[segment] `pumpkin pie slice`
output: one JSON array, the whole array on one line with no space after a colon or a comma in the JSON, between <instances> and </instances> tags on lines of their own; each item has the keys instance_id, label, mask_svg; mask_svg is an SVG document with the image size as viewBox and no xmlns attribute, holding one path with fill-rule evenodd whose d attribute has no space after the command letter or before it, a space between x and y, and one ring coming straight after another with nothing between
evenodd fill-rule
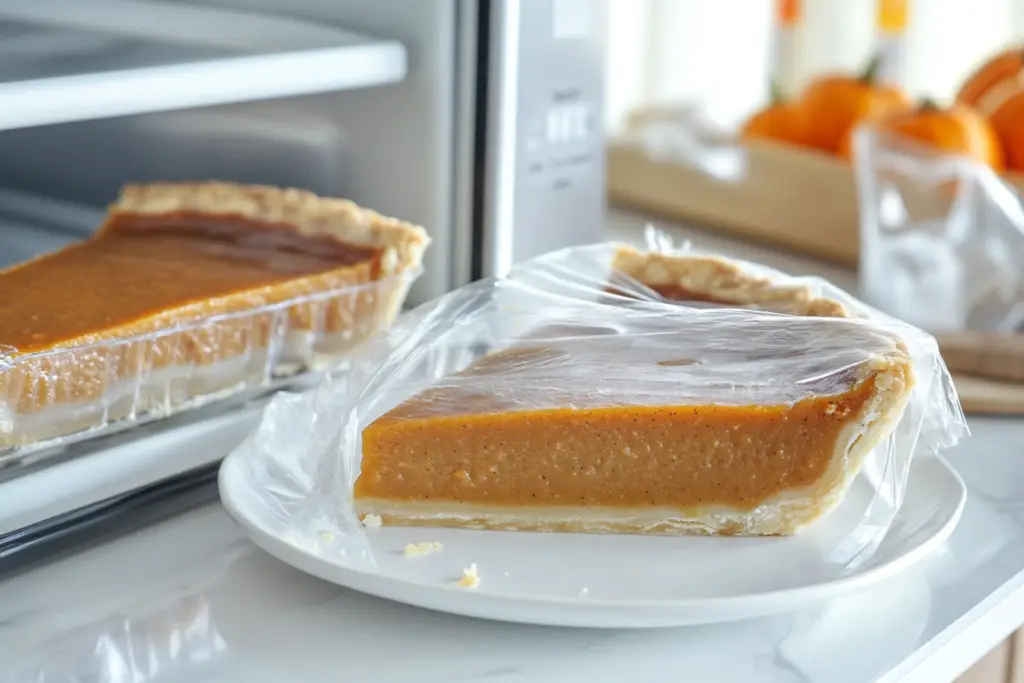
<instances>
[{"instance_id":1,"label":"pumpkin pie slice","mask_svg":"<svg viewBox=\"0 0 1024 683\"><path fill-rule=\"evenodd\" d=\"M345 200L322 198L306 191L214 182L126 186L94 237L0 272L0 449L27 445L145 413L164 414L186 403L221 396L345 355L395 316L403 303L412 272L418 270L429 239L423 228L377 214Z\"/></svg>"},{"instance_id":2,"label":"pumpkin pie slice","mask_svg":"<svg viewBox=\"0 0 1024 683\"><path fill-rule=\"evenodd\" d=\"M685 311L607 301L611 323L558 320L533 330L513 346L487 356L390 410L363 429L361 472L354 489L357 514L379 516L384 524L546 531L748 535L793 534L838 505L869 452L889 435L901 418L915 380L911 359L901 339L865 320L851 318L843 303L818 296L806 287L777 285L723 259L652 254L622 247L613 261L618 278L671 299L757 309L762 312L691 308Z\"/></svg>"}]
</instances>

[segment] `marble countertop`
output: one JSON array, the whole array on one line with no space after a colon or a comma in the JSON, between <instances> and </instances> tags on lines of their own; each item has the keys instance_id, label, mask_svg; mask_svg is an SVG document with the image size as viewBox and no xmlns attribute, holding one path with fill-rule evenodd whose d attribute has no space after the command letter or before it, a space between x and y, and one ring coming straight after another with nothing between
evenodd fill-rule
<instances>
[{"instance_id":1,"label":"marble countertop","mask_svg":"<svg viewBox=\"0 0 1024 683\"><path fill-rule=\"evenodd\" d=\"M857 594L796 614L722 625L646 631L612 631L545 628L486 622L429 612L353 593L304 575L254 548L218 505L212 505L0 583L0 681L44 683L178 681L272 683L346 680L386 683L428 682L565 683L627 680L716 683L942 683L953 678L1024 622L1024 473L1023 421L973 419L973 435L950 458L969 486L970 496L960 525L940 552L918 567Z\"/></svg>"},{"instance_id":2,"label":"marble countertop","mask_svg":"<svg viewBox=\"0 0 1024 683\"><path fill-rule=\"evenodd\" d=\"M1024 420L971 419L972 435L949 456L969 487L969 498L960 525L939 552L914 568L854 595L794 614L722 625L654 630L614 631L546 628L487 622L434 613L357 594L302 574L256 549L218 505L209 505L109 543L0 582L0 681L44 683L176 681L274 683L347 680L372 683L427 682L561 683L619 681L729 683L938 683L949 682L1024 622ZM756 253L756 258L792 270L813 272ZM843 273L817 272L842 282Z\"/></svg>"}]
</instances>

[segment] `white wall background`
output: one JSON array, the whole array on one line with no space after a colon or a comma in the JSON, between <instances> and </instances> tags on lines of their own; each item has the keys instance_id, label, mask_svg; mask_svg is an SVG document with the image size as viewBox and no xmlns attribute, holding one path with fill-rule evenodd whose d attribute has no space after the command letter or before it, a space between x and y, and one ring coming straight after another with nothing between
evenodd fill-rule
<instances>
[{"instance_id":1,"label":"white wall background","mask_svg":"<svg viewBox=\"0 0 1024 683\"><path fill-rule=\"evenodd\" d=\"M700 104L714 120L730 125L766 101L774 38L774 0L610 0L606 127L614 131L631 109L642 104L685 102ZM1015 41L1024 41L1024 0L910 0L910 20L906 35L904 85L912 94L942 99L950 98L964 77L985 57ZM795 71L798 84L827 69L861 69L875 51L875 0L804 0L804 19L796 40L798 59Z\"/></svg>"}]
</instances>

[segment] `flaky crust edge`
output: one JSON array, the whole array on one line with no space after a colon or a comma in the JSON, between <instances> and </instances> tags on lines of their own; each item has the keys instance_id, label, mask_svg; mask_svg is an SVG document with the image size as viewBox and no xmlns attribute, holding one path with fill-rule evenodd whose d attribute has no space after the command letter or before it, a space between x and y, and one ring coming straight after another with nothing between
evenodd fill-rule
<instances>
[{"instance_id":1,"label":"flaky crust edge","mask_svg":"<svg viewBox=\"0 0 1024 683\"><path fill-rule=\"evenodd\" d=\"M110 214L129 213L152 215L180 211L192 211L215 215L231 215L268 223L291 226L300 234L325 236L354 245L382 248L381 267L383 275L419 268L425 251L431 241L425 229L417 225L385 216L345 199L322 197L306 190L259 185L245 185L226 182L184 182L168 183L134 184L123 187L118 201L109 207Z\"/></svg>"},{"instance_id":2,"label":"flaky crust edge","mask_svg":"<svg viewBox=\"0 0 1024 683\"><path fill-rule=\"evenodd\" d=\"M747 272L737 263L718 257L694 255L678 255L642 251L624 245L617 248L612 261L612 269L634 279L647 287L673 285L710 297L724 304L794 315L820 317L851 317L851 312L840 301L816 295L810 287L803 285L782 285L767 278L755 276Z\"/></svg>"}]
</instances>

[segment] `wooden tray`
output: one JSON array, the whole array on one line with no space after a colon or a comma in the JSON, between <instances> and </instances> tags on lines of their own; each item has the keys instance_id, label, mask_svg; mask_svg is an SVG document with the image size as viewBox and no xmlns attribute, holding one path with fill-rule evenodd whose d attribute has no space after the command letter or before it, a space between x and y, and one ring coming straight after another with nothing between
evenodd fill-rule
<instances>
[{"instance_id":1,"label":"wooden tray","mask_svg":"<svg viewBox=\"0 0 1024 683\"><path fill-rule=\"evenodd\" d=\"M739 176L734 179L716 177L683 161L652 154L629 139L611 140L607 150L607 187L609 199L619 205L633 207L674 220L710 226L738 236L820 258L845 266L856 267L859 251L859 229L856 191L850 168L825 154L769 143L744 146L740 153L742 165Z\"/></svg>"},{"instance_id":2,"label":"wooden tray","mask_svg":"<svg viewBox=\"0 0 1024 683\"><path fill-rule=\"evenodd\" d=\"M684 107L666 106L639 110L630 115L626 133L610 140L607 150L607 187L609 199L620 206L637 208L673 220L704 225L738 237L778 247L848 267L856 267L860 250L860 226L858 196L853 170L848 162L820 151L774 142L739 142L727 136L693 133L711 146L734 151L735 168L726 173L714 174L678 153L643 145L642 132L649 126L692 128L693 113ZM907 213L916 220L942 219L948 212L954 196L946 187L929 190L900 186ZM1007 174L1006 180L1024 195L1024 174Z\"/></svg>"},{"instance_id":3,"label":"wooden tray","mask_svg":"<svg viewBox=\"0 0 1024 683\"><path fill-rule=\"evenodd\" d=\"M969 331L952 333L941 333L936 336L944 359L953 374L958 393L965 411L971 413L1013 415L1024 414L1024 335L1007 335Z\"/></svg>"}]
</instances>

